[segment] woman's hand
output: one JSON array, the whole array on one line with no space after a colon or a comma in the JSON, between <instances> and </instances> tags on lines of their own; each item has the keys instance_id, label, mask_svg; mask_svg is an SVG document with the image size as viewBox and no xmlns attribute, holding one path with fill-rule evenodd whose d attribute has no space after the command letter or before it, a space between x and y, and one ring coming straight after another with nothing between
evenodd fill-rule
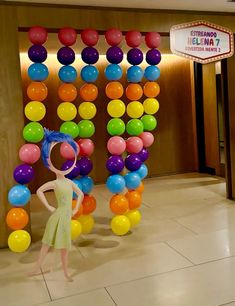
<instances>
[{"instance_id":1,"label":"woman's hand","mask_svg":"<svg viewBox=\"0 0 235 306\"><path fill-rule=\"evenodd\" d=\"M53 213L56 209L56 208L52 206L48 206L50 207L48 208L51 213Z\"/></svg>"}]
</instances>

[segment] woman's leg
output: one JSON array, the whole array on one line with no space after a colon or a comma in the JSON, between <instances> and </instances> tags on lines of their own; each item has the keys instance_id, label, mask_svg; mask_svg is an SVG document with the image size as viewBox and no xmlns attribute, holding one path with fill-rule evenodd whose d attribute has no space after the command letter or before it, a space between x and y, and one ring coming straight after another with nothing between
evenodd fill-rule
<instances>
[{"instance_id":1,"label":"woman's leg","mask_svg":"<svg viewBox=\"0 0 235 306\"><path fill-rule=\"evenodd\" d=\"M61 260L64 273L64 275L66 279L67 280L71 282L74 280L69 276L68 271L68 249L61 249Z\"/></svg>"},{"instance_id":2,"label":"woman's leg","mask_svg":"<svg viewBox=\"0 0 235 306\"><path fill-rule=\"evenodd\" d=\"M40 251L39 257L34 268L28 275L29 276L33 276L39 274L40 274L40 270L43 262L49 250L50 246L49 246L45 244L43 244Z\"/></svg>"}]
</instances>

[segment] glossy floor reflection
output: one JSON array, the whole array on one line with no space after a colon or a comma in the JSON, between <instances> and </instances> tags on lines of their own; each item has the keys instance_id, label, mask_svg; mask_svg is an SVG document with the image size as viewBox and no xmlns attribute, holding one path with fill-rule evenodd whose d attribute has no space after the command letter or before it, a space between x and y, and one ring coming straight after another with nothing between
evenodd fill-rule
<instances>
[{"instance_id":1,"label":"glossy floor reflection","mask_svg":"<svg viewBox=\"0 0 235 306\"><path fill-rule=\"evenodd\" d=\"M92 234L82 236L75 242L71 251L69 261L70 270L75 282L69 283L64 281L58 252L51 252L47 258L41 275L30 279L26 278L26 272L30 270L40 247L40 240L49 215L34 195L31 205L32 209L32 216L33 244L25 254L14 254L6 250L0 251L0 304L5 306L28 306L37 305L54 306L58 305L105 306L117 305L122 306L231 306L235 305L235 202L225 199L225 184L223 179L195 173L169 176L145 180L145 191L141 210L143 218L141 224L124 237L113 236L109 226L111 215L108 202L110 195L104 186L96 186L94 193L99 207L94 214L96 224ZM52 194L47 194L52 204L54 199Z\"/></svg>"}]
</instances>

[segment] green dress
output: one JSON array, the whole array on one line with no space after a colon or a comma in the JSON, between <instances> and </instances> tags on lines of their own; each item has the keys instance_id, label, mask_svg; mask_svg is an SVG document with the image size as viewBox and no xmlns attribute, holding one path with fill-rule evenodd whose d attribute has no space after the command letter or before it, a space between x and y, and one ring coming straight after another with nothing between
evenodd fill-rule
<instances>
[{"instance_id":1,"label":"green dress","mask_svg":"<svg viewBox=\"0 0 235 306\"><path fill-rule=\"evenodd\" d=\"M55 186L54 190L57 201L58 208L52 214L48 220L42 241L45 245L52 246L56 249L65 249L63 248L69 249L71 246L71 228L72 206L72 195L73 193L71 181L65 178L63 179L55 179Z\"/></svg>"}]
</instances>

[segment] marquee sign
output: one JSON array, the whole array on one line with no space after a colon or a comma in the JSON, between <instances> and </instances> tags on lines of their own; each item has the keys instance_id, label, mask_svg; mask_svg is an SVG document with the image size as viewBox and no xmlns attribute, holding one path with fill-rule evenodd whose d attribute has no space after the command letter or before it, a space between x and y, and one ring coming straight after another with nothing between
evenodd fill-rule
<instances>
[{"instance_id":1,"label":"marquee sign","mask_svg":"<svg viewBox=\"0 0 235 306\"><path fill-rule=\"evenodd\" d=\"M232 56L234 52L234 43L233 32L228 29L211 23L206 21L196 21L194 22L181 24L173 26L170 31L170 46L172 53L182 56L200 63L207 63L220 60L224 58L227 58Z\"/></svg>"}]
</instances>

